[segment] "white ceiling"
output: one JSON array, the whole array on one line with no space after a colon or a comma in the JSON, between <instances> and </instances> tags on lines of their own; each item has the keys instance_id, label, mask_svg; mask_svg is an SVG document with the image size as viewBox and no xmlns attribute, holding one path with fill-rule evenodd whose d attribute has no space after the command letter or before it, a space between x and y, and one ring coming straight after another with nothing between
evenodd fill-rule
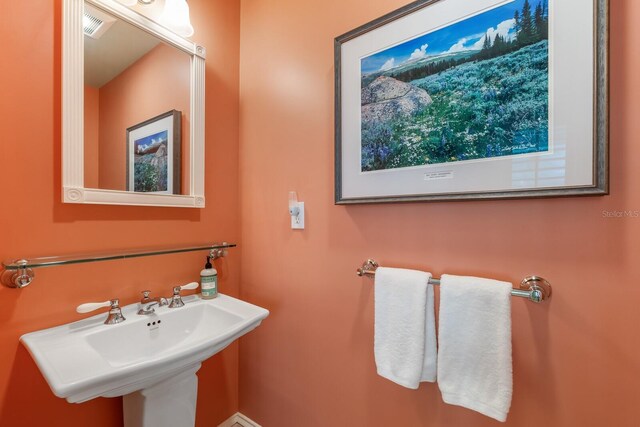
<instances>
[{"instance_id":1,"label":"white ceiling","mask_svg":"<svg viewBox=\"0 0 640 427\"><path fill-rule=\"evenodd\" d=\"M94 39L85 35L84 39L85 45L84 49L85 59L85 84L97 88L102 87L159 44L159 40L142 30L120 20L118 20L98 39Z\"/></svg>"}]
</instances>

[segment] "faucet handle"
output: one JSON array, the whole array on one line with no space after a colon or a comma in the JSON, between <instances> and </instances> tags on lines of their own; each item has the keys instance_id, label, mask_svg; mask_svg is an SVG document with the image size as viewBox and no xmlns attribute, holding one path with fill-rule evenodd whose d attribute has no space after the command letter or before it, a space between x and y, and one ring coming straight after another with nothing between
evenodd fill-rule
<instances>
[{"instance_id":1,"label":"faucet handle","mask_svg":"<svg viewBox=\"0 0 640 427\"><path fill-rule=\"evenodd\" d=\"M199 284L198 282L193 282L180 286L178 286L174 287L174 295L176 290L177 288L179 293L180 290L193 290L198 288Z\"/></svg>"},{"instance_id":2,"label":"faucet handle","mask_svg":"<svg viewBox=\"0 0 640 427\"><path fill-rule=\"evenodd\" d=\"M145 291L142 291L143 297L141 301L141 303L149 302L147 301L151 299L150 298L151 291L147 290L143 290Z\"/></svg>"},{"instance_id":3,"label":"faucet handle","mask_svg":"<svg viewBox=\"0 0 640 427\"><path fill-rule=\"evenodd\" d=\"M197 282L192 282L185 285L173 287L173 296L169 305L169 308L176 308L184 306L184 303L180 295L180 290L190 290L197 289L199 285Z\"/></svg>"},{"instance_id":4,"label":"faucet handle","mask_svg":"<svg viewBox=\"0 0 640 427\"><path fill-rule=\"evenodd\" d=\"M113 299L107 301L96 303L87 303L79 305L76 309L76 312L81 314L86 313L105 307L110 307L110 309L108 317L104 323L107 324L116 324L126 320L122 314L121 310L119 306L119 299Z\"/></svg>"},{"instance_id":5,"label":"faucet handle","mask_svg":"<svg viewBox=\"0 0 640 427\"><path fill-rule=\"evenodd\" d=\"M90 312L99 309L99 308L108 307L112 305L112 300L96 303L87 303L79 305L76 309L76 312L82 314ZM118 300L113 300L116 301Z\"/></svg>"}]
</instances>

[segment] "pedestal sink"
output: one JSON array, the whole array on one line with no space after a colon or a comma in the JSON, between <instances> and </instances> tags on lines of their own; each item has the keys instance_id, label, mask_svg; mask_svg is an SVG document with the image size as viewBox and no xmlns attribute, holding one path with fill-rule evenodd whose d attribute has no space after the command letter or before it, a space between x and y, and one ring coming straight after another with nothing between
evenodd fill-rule
<instances>
[{"instance_id":1,"label":"pedestal sink","mask_svg":"<svg viewBox=\"0 0 640 427\"><path fill-rule=\"evenodd\" d=\"M178 308L157 307L153 315L137 315L138 305L134 304L121 308L126 321L115 325L104 325L105 313L72 323L23 335L20 339L32 356L55 395L75 404L99 397L111 397L124 396L124 427L193 427L195 420L195 408L197 393L197 372L202 362L223 349L236 339L257 327L269 313L266 309L220 294L216 299L204 300L195 295L182 298L186 306Z\"/></svg>"}]
</instances>

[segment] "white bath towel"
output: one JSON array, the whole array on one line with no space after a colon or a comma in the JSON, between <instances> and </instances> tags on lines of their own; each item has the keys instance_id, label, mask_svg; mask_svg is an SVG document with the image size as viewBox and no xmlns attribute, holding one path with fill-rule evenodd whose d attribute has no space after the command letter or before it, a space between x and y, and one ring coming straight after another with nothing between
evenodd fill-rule
<instances>
[{"instance_id":1,"label":"white bath towel","mask_svg":"<svg viewBox=\"0 0 640 427\"><path fill-rule=\"evenodd\" d=\"M436 367L437 357L433 285L429 284L430 273L411 270L379 267L376 271L375 286L375 321L374 352L377 369L379 375L408 388L417 389L421 381L435 382L436 377Z\"/></svg>"},{"instance_id":2,"label":"white bath towel","mask_svg":"<svg viewBox=\"0 0 640 427\"><path fill-rule=\"evenodd\" d=\"M499 421L505 422L511 403L513 383L512 372L511 321L510 309L512 285L509 283L480 278L445 275L441 278L439 322L438 382L444 402L461 406L474 410Z\"/></svg>"}]
</instances>

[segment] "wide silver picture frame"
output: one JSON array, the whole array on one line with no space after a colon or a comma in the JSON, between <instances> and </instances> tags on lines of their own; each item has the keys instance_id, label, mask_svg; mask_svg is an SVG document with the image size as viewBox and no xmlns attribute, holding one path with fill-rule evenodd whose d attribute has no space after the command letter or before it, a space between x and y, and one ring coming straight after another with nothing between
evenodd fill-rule
<instances>
[{"instance_id":1,"label":"wide silver picture frame","mask_svg":"<svg viewBox=\"0 0 640 427\"><path fill-rule=\"evenodd\" d=\"M608 51L609 35L609 0L594 0L594 72L593 151L593 185L589 186L544 188L538 189L474 192L402 195L378 197L344 197L343 192L343 124L342 111L343 107L342 92L343 88L342 67L342 47L344 43L357 38L371 31L437 3L448 0L418 0L344 34L335 38L334 45L335 80L335 205L410 202L451 201L557 197L580 196L600 196L609 194L609 55Z\"/></svg>"}]
</instances>

